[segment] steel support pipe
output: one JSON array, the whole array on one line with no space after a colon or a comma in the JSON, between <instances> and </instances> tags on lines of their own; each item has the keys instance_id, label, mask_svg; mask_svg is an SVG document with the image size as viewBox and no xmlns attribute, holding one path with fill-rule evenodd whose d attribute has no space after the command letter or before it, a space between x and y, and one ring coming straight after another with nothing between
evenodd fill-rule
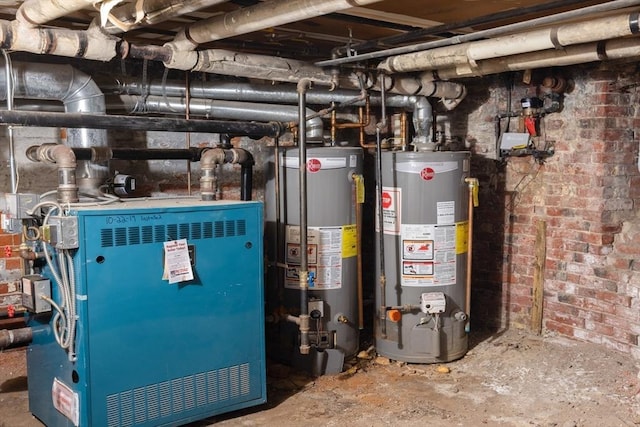
<instances>
[{"instance_id":1,"label":"steel support pipe","mask_svg":"<svg viewBox=\"0 0 640 427\"><path fill-rule=\"evenodd\" d=\"M32 341L33 333L32 328L28 327L23 328L6 330L0 330L0 350L10 347L14 346L25 345Z\"/></svg>"},{"instance_id":2,"label":"steel support pipe","mask_svg":"<svg viewBox=\"0 0 640 427\"><path fill-rule=\"evenodd\" d=\"M12 125L46 127L59 127L103 129L120 129L153 131L219 133L256 137L278 137L286 130L284 125L277 122L263 123L210 120L190 120L171 118L143 117L136 117L117 115L74 114L66 113L10 111L0 111L0 123L7 125Z\"/></svg>"}]
</instances>

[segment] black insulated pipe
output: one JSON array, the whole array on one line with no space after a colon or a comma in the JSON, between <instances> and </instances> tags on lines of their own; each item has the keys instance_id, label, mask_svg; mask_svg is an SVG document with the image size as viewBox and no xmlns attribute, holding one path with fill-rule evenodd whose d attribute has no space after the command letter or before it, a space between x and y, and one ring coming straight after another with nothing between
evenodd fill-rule
<instances>
[{"instance_id":1,"label":"black insulated pipe","mask_svg":"<svg viewBox=\"0 0 640 427\"><path fill-rule=\"evenodd\" d=\"M192 147L183 149L152 149L118 148L99 147L95 148L72 148L77 160L98 161L106 161L114 159L125 160L187 160L193 162L197 162L201 160L202 154L211 148ZM252 199L252 181L253 165L255 165L255 160L250 152L241 148L232 148L228 149L220 148L224 154L223 163L233 163L241 165L241 200L248 201ZM27 151L37 150L37 146L32 146Z\"/></svg>"},{"instance_id":2,"label":"black insulated pipe","mask_svg":"<svg viewBox=\"0 0 640 427\"><path fill-rule=\"evenodd\" d=\"M32 340L33 334L32 328L28 327L23 328L6 330L0 330L0 350L10 347L20 346L29 344Z\"/></svg>"},{"instance_id":3,"label":"black insulated pipe","mask_svg":"<svg viewBox=\"0 0 640 427\"><path fill-rule=\"evenodd\" d=\"M86 128L97 129L117 129L155 131L178 132L227 133L233 135L237 135L257 137L278 137L285 131L285 125L278 122L263 123L234 121L181 119L157 117L135 117L119 115L100 115L80 113L65 113L45 112L13 111L0 110L0 123L7 125L47 127Z\"/></svg>"}]
</instances>

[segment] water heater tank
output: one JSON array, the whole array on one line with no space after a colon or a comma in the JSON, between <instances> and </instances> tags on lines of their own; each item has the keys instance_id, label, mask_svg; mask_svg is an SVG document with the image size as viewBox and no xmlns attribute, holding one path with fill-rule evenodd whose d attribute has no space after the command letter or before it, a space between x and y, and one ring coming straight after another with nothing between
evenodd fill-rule
<instances>
[{"instance_id":1,"label":"water heater tank","mask_svg":"<svg viewBox=\"0 0 640 427\"><path fill-rule=\"evenodd\" d=\"M271 322L267 323L267 348L271 356L308 367L317 374L340 371L344 358L354 356L358 350L359 331L358 322L357 274L356 181L354 177L362 174L363 156L362 149L349 147L315 147L307 149L307 198L308 270L313 279L309 286L307 305L310 321L311 354L307 356L299 355L299 337L297 324L284 320L287 314L299 315L301 301L298 276L300 251L299 150L294 147L281 149L269 164L265 197L267 254L269 258L266 293L267 307Z\"/></svg>"},{"instance_id":2,"label":"water heater tank","mask_svg":"<svg viewBox=\"0 0 640 427\"><path fill-rule=\"evenodd\" d=\"M450 361L462 357L467 351L468 343L465 325L468 314L464 312L466 297L465 286L467 251L468 219L468 185L464 182L469 173L470 154L466 152L382 152L382 186L381 197L386 285L384 295L381 286L376 285L377 318L375 324L376 351L385 357L411 363L433 363ZM376 241L377 277L380 277L380 252L378 228Z\"/></svg>"}]
</instances>

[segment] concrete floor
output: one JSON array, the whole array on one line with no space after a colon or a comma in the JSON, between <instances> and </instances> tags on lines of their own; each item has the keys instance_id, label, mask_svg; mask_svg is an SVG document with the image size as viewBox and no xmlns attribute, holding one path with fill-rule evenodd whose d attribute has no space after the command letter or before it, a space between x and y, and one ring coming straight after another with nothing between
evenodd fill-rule
<instances>
[{"instance_id":1,"label":"concrete floor","mask_svg":"<svg viewBox=\"0 0 640 427\"><path fill-rule=\"evenodd\" d=\"M190 426L344 426L467 426L624 427L640 425L640 409L638 371L636 363L630 356L589 344L577 342L552 335L542 337L532 336L516 329L493 334L472 333L472 348L463 359L443 365L410 365L374 356L353 361L341 375L313 378L282 365L269 365L268 404L200 421ZM41 427L41 423L29 413L24 348L0 353L0 427Z\"/></svg>"}]
</instances>

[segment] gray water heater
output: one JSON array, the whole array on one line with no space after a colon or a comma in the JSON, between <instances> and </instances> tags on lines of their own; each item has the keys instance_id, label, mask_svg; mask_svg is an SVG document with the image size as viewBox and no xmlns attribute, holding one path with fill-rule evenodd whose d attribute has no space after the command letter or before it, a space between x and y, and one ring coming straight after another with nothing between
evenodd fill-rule
<instances>
[{"instance_id":1,"label":"gray water heater","mask_svg":"<svg viewBox=\"0 0 640 427\"><path fill-rule=\"evenodd\" d=\"M465 180L469 174L470 153L466 152L382 152L382 191L378 193L381 200L384 243L385 292L383 298L382 287L376 284L376 304L375 339L377 352L385 357L411 363L433 363L450 361L461 357L467 352L468 342L465 326L468 314L464 312L466 300L466 275L468 220L468 186ZM380 268L379 225L376 232L377 277L380 277Z\"/></svg>"},{"instance_id":2,"label":"gray water heater","mask_svg":"<svg viewBox=\"0 0 640 427\"><path fill-rule=\"evenodd\" d=\"M265 195L267 253L269 258L266 291L268 321L267 326L267 346L270 356L310 368L316 374L340 371L345 357L357 354L359 341L357 283L358 279L356 209L357 176L362 175L363 155L361 148L343 147L315 147L307 149L307 198L308 270L313 279L309 286L307 307L310 317L311 354L299 355L299 336L297 324L286 320L286 315L299 315L301 301L298 277L300 249L299 151L295 148L282 148L269 162Z\"/></svg>"}]
</instances>

